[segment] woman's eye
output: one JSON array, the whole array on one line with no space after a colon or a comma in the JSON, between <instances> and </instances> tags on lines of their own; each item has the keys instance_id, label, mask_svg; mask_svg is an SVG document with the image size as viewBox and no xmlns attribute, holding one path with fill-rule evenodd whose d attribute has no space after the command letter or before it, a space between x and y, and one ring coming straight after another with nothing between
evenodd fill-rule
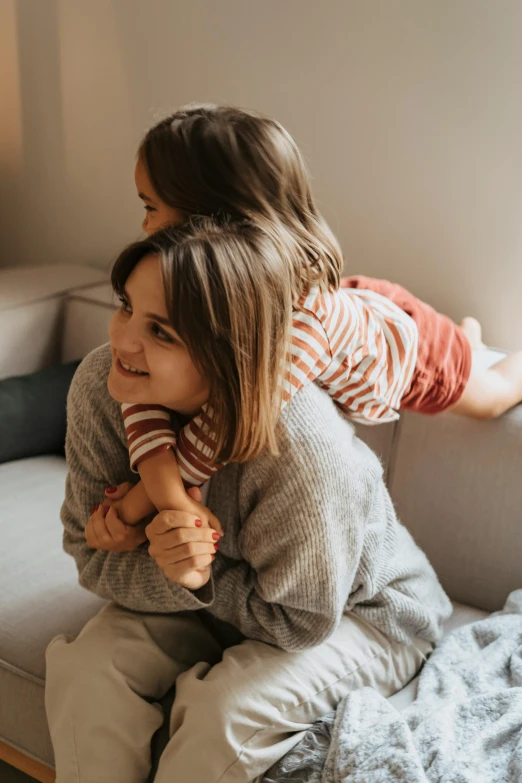
<instances>
[{"instance_id":1,"label":"woman's eye","mask_svg":"<svg viewBox=\"0 0 522 783\"><path fill-rule=\"evenodd\" d=\"M155 208L149 205L144 205L144 209L148 212L151 212L156 211Z\"/></svg>"},{"instance_id":2,"label":"woman's eye","mask_svg":"<svg viewBox=\"0 0 522 783\"><path fill-rule=\"evenodd\" d=\"M153 335L159 339L165 342L173 343L175 342L173 338L156 323L152 323L150 328Z\"/></svg>"}]
</instances>

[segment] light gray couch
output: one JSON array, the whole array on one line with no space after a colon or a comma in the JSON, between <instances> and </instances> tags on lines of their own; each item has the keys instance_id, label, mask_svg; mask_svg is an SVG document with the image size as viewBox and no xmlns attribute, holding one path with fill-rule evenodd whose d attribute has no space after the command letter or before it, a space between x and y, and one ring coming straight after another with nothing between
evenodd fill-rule
<instances>
[{"instance_id":1,"label":"light gray couch","mask_svg":"<svg viewBox=\"0 0 522 783\"><path fill-rule=\"evenodd\" d=\"M359 429L359 433L381 457L399 516L428 555L456 608L447 628L455 627L501 608L509 591L522 586L522 538L520 520L522 505L522 406L495 422L477 423L448 415L433 419L416 415L404 415L398 424ZM0 465L0 515L4 543L0 583L0 757L44 782L54 780L52 751L44 710L44 651L51 638L60 632L74 636L104 603L78 586L75 565L62 551L59 515L66 472L65 460L54 455ZM72 280L65 297L63 286L45 293L49 302L56 300L61 328L53 330L53 346L46 344L33 353L33 364L45 363L58 350L66 360L77 359L104 340L112 309L108 285L84 287ZM27 301L21 296L12 300L11 315L24 324ZM409 703L415 694L415 681L392 699L399 709ZM9 374L9 351L4 350L4 365L0 360L0 377ZM2 328L2 341L20 339ZM0 301L0 326L5 308L5 299ZM493 354L483 357L491 362Z\"/></svg>"}]
</instances>

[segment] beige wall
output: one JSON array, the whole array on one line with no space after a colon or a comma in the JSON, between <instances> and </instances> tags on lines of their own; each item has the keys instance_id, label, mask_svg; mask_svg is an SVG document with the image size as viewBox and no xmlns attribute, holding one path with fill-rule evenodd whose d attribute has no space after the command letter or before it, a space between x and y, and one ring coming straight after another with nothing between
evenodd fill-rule
<instances>
[{"instance_id":1,"label":"beige wall","mask_svg":"<svg viewBox=\"0 0 522 783\"><path fill-rule=\"evenodd\" d=\"M133 155L140 135L160 112L192 100L212 100L249 106L277 117L295 135L308 158L320 204L343 242L348 270L396 279L455 318L471 313L483 319L488 341L511 348L522 345L521 293L522 289L522 84L522 2L518 0L267 0L88 0L0 0L0 70L6 91L1 99L0 162L0 256L2 264L59 262L107 265L121 244L138 235L141 211L133 190Z\"/></svg>"}]
</instances>

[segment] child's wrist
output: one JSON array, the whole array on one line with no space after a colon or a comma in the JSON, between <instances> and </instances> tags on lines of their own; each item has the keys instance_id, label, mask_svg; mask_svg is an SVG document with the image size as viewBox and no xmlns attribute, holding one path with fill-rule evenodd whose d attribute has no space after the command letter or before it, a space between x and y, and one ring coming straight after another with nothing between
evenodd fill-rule
<instances>
[{"instance_id":1,"label":"child's wrist","mask_svg":"<svg viewBox=\"0 0 522 783\"><path fill-rule=\"evenodd\" d=\"M118 510L118 515L121 521L125 524L131 526L137 525L141 520L142 517L138 516L135 511L133 512L132 507L128 507L120 506Z\"/></svg>"},{"instance_id":2,"label":"child's wrist","mask_svg":"<svg viewBox=\"0 0 522 783\"><path fill-rule=\"evenodd\" d=\"M139 524L143 519L151 514L155 509L149 499L140 498L130 493L123 498L118 507L118 515L122 522L128 525L133 526Z\"/></svg>"},{"instance_id":3,"label":"child's wrist","mask_svg":"<svg viewBox=\"0 0 522 783\"><path fill-rule=\"evenodd\" d=\"M190 504L190 498L184 491L179 493L169 493L168 497L164 499L161 510L178 510L182 511L186 509Z\"/></svg>"}]
</instances>

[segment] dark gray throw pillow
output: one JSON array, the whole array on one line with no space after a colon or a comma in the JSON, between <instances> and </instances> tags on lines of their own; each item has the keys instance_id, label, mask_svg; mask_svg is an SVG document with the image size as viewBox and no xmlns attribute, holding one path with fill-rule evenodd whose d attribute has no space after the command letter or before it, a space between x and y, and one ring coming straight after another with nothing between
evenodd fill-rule
<instances>
[{"instance_id":1,"label":"dark gray throw pillow","mask_svg":"<svg viewBox=\"0 0 522 783\"><path fill-rule=\"evenodd\" d=\"M70 383L80 362L74 362L66 364L53 366L29 375L0 380L0 463L43 454L63 453L66 428L66 401Z\"/></svg>"}]
</instances>

